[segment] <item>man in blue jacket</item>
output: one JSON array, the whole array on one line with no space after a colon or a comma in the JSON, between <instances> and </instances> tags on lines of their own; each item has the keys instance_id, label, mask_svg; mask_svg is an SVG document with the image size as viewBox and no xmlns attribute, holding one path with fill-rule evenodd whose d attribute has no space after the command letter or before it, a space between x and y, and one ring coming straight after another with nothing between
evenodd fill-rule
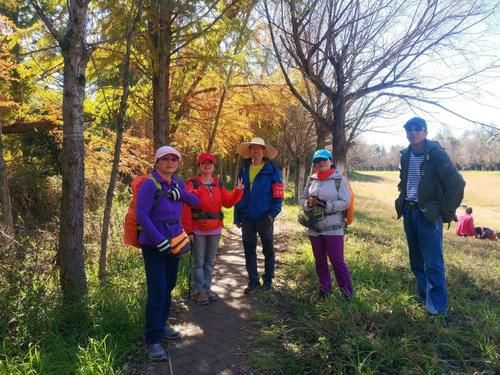
<instances>
[{"instance_id":1,"label":"man in blue jacket","mask_svg":"<svg viewBox=\"0 0 500 375\"><path fill-rule=\"evenodd\" d=\"M244 142L237 147L237 151L246 160L239 172L238 178L242 179L244 187L243 197L235 207L234 216L234 223L242 229L242 237L247 271L249 280L244 292L248 295L261 285L257 268L257 259L256 250L258 233L261 240L265 259L265 267L263 276L264 288L267 292L272 290L272 281L274 276L275 256L273 241L273 228L274 220L281 210L282 202L284 196L280 170L275 163L270 160L277 156L277 151L274 147L267 145L262 138L255 137L249 142Z\"/></svg>"}]
</instances>

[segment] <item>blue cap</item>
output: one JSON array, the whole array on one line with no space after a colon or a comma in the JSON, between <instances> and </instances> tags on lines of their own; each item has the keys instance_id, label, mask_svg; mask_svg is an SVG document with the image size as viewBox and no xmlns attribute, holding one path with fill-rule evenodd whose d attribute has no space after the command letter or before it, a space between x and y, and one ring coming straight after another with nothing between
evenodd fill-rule
<instances>
[{"instance_id":1,"label":"blue cap","mask_svg":"<svg viewBox=\"0 0 500 375\"><path fill-rule=\"evenodd\" d=\"M312 161L314 163L316 159L328 159L333 160L333 157L331 152L326 149L320 149L316 151L313 156Z\"/></svg>"},{"instance_id":2,"label":"blue cap","mask_svg":"<svg viewBox=\"0 0 500 375\"><path fill-rule=\"evenodd\" d=\"M413 127L427 130L427 125L425 120L419 117L413 117L405 123L404 128L408 130L409 129Z\"/></svg>"}]
</instances>

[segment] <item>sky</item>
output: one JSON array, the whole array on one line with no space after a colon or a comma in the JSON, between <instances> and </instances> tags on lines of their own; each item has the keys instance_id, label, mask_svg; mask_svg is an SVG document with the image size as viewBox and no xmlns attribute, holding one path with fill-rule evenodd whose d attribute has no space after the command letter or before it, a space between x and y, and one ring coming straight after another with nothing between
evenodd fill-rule
<instances>
[{"instance_id":1,"label":"sky","mask_svg":"<svg viewBox=\"0 0 500 375\"><path fill-rule=\"evenodd\" d=\"M406 137L403 127L404 123L409 119L416 116L424 118L428 125L428 138L432 139L447 126L459 138L465 131L473 129L478 126L436 107L427 107L425 111L415 112L408 110L404 112L398 117L392 120L374 121L373 126L377 128L385 128L388 133L368 132L362 135L361 138L365 143L383 145L387 147L393 145L407 145ZM500 128L500 77L492 80L488 88L485 87L481 96L477 99L480 103L476 103L459 98L441 102L467 117Z\"/></svg>"},{"instance_id":2,"label":"sky","mask_svg":"<svg viewBox=\"0 0 500 375\"><path fill-rule=\"evenodd\" d=\"M442 60L438 63L430 62L422 74L437 78L436 82L458 76L469 69L479 69L487 62L496 64L496 71L488 73L488 75L480 75L475 78L477 87L470 94L469 99L462 96L450 97L446 99L440 99L439 103L468 118L500 128L500 9L485 23L478 25L479 34L471 34L465 39L460 40L459 43L464 42L465 49L469 51L464 60L450 61L454 58L441 55ZM387 146L408 144L402 127L407 120L416 116L424 118L428 125L428 138L432 139L446 127L459 137L467 130L471 130L478 126L473 124L442 109L434 106L425 106L421 112L414 112L410 110L402 110L400 116L392 120L375 120L371 125L378 129L383 128L388 133L368 132L360 137L365 143L382 145ZM454 65L457 70L452 69Z\"/></svg>"}]
</instances>

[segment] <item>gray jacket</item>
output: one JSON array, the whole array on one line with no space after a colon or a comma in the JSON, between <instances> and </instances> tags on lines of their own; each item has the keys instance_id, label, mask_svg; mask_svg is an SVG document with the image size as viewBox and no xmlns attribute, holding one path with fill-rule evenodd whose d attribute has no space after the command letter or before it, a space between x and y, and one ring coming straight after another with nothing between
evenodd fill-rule
<instances>
[{"instance_id":1,"label":"gray jacket","mask_svg":"<svg viewBox=\"0 0 500 375\"><path fill-rule=\"evenodd\" d=\"M317 198L326 202L325 213L327 214L325 218L316 225L321 232L309 229L307 234L312 236L325 235L344 235L344 229L343 211L349 207L350 199L350 194L347 179L337 172L336 172L323 181L318 179L316 174L310 175L309 182L305 187L303 193L300 199L300 204L307 211L307 199L311 196L316 196ZM337 192L337 189L335 180L340 180L340 184Z\"/></svg>"}]
</instances>

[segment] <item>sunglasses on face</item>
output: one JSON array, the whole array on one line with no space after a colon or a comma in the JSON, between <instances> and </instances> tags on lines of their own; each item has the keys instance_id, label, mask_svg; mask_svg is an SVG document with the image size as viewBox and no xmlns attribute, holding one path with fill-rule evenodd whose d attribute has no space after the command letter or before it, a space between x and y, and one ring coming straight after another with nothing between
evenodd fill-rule
<instances>
[{"instance_id":1,"label":"sunglasses on face","mask_svg":"<svg viewBox=\"0 0 500 375\"><path fill-rule=\"evenodd\" d=\"M178 161L178 158L174 156L164 156L158 159L164 161L174 162Z\"/></svg>"},{"instance_id":2,"label":"sunglasses on face","mask_svg":"<svg viewBox=\"0 0 500 375\"><path fill-rule=\"evenodd\" d=\"M420 132L424 130L424 128L420 127L410 127L412 128L408 128L407 127L406 132Z\"/></svg>"},{"instance_id":3,"label":"sunglasses on face","mask_svg":"<svg viewBox=\"0 0 500 375\"><path fill-rule=\"evenodd\" d=\"M316 158L314 161L314 163L319 163L324 162L330 159L324 158Z\"/></svg>"}]
</instances>

